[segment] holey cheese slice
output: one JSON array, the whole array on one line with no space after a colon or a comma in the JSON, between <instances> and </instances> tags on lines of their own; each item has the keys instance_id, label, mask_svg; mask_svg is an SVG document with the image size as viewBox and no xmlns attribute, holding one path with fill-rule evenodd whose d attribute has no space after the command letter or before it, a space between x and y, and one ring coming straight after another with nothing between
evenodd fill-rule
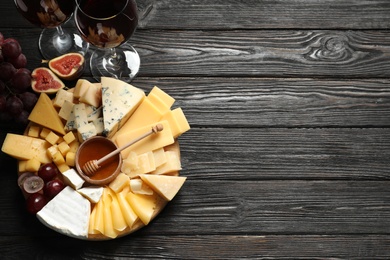
<instances>
[{"instance_id":1,"label":"holey cheese slice","mask_svg":"<svg viewBox=\"0 0 390 260\"><path fill-rule=\"evenodd\" d=\"M145 97L145 93L140 89L120 80L106 77L101 77L102 91L102 101L104 124L104 129L103 134L110 138L115 134L122 125L126 122L142 101Z\"/></svg>"},{"instance_id":2,"label":"holey cheese slice","mask_svg":"<svg viewBox=\"0 0 390 260\"><path fill-rule=\"evenodd\" d=\"M56 196L43 207L37 214L38 219L45 225L54 230L62 234L72 237L85 239L88 237L88 233L90 214L90 202L75 190L68 186L67 186Z\"/></svg>"}]
</instances>

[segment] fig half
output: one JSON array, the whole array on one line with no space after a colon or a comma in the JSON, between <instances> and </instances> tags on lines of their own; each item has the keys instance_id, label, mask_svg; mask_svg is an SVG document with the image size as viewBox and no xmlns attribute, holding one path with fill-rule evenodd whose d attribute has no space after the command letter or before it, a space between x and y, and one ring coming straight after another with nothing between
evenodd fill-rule
<instances>
[{"instance_id":1,"label":"fig half","mask_svg":"<svg viewBox=\"0 0 390 260\"><path fill-rule=\"evenodd\" d=\"M31 86L34 91L38 93L42 93L43 92L49 94L55 93L60 89L64 88L65 84L49 69L44 67L40 67L35 69L34 69L31 75L32 79L31 82Z\"/></svg>"},{"instance_id":2,"label":"fig half","mask_svg":"<svg viewBox=\"0 0 390 260\"><path fill-rule=\"evenodd\" d=\"M51 70L60 78L66 80L73 80L81 76L81 74L83 70L85 61L84 56L79 53L68 53L63 55L62 55L53 59L49 61L48 65Z\"/></svg>"}]
</instances>

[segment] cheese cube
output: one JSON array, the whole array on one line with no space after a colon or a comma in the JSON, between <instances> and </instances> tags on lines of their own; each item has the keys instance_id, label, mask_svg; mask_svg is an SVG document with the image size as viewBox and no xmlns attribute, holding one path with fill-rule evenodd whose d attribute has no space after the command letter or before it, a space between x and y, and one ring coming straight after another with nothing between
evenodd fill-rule
<instances>
[{"instance_id":1,"label":"cheese cube","mask_svg":"<svg viewBox=\"0 0 390 260\"><path fill-rule=\"evenodd\" d=\"M38 138L40 133L40 127L35 125L31 125L28 130L27 136L28 134L28 136Z\"/></svg>"},{"instance_id":2,"label":"cheese cube","mask_svg":"<svg viewBox=\"0 0 390 260\"><path fill-rule=\"evenodd\" d=\"M65 183L73 188L77 190L81 188L85 181L81 178L79 174L72 168L62 173Z\"/></svg>"},{"instance_id":3,"label":"cheese cube","mask_svg":"<svg viewBox=\"0 0 390 260\"><path fill-rule=\"evenodd\" d=\"M64 141L58 144L58 148L62 155L65 156L66 156L66 155L69 151L70 150L70 146Z\"/></svg>"},{"instance_id":4,"label":"cheese cube","mask_svg":"<svg viewBox=\"0 0 390 260\"><path fill-rule=\"evenodd\" d=\"M70 148L69 152L73 152L76 153L78 148L80 145L81 144L77 141L74 141L69 144Z\"/></svg>"},{"instance_id":5,"label":"cheese cube","mask_svg":"<svg viewBox=\"0 0 390 260\"><path fill-rule=\"evenodd\" d=\"M19 173L24 172L26 172L26 167L27 161L25 160L18 160L18 171Z\"/></svg>"},{"instance_id":6,"label":"cheese cube","mask_svg":"<svg viewBox=\"0 0 390 260\"><path fill-rule=\"evenodd\" d=\"M74 103L69 101L65 100L60 110L59 111L59 115L62 119L67 120L68 120L71 114L73 109Z\"/></svg>"},{"instance_id":7,"label":"cheese cube","mask_svg":"<svg viewBox=\"0 0 390 260\"><path fill-rule=\"evenodd\" d=\"M47 153L50 158L53 159L56 153L59 152L58 145L54 145L52 146L47 149Z\"/></svg>"},{"instance_id":8,"label":"cheese cube","mask_svg":"<svg viewBox=\"0 0 390 260\"><path fill-rule=\"evenodd\" d=\"M62 163L64 164L57 165L57 167L61 173L63 173L71 169L66 163Z\"/></svg>"},{"instance_id":9,"label":"cheese cube","mask_svg":"<svg viewBox=\"0 0 390 260\"><path fill-rule=\"evenodd\" d=\"M51 130L47 128L43 128L40 133L40 135L39 133L40 138L45 139L47 136L51 131Z\"/></svg>"},{"instance_id":10,"label":"cheese cube","mask_svg":"<svg viewBox=\"0 0 390 260\"><path fill-rule=\"evenodd\" d=\"M74 132L68 132L67 134L63 136L64 141L68 144L72 143L75 139L76 141L76 138L74 134L72 133Z\"/></svg>"},{"instance_id":11,"label":"cheese cube","mask_svg":"<svg viewBox=\"0 0 390 260\"><path fill-rule=\"evenodd\" d=\"M97 135L97 131L95 125L92 123L87 123L87 124L82 126L77 129L79 136L80 143L81 142L86 140L89 138Z\"/></svg>"},{"instance_id":12,"label":"cheese cube","mask_svg":"<svg viewBox=\"0 0 390 260\"><path fill-rule=\"evenodd\" d=\"M51 144L53 145L57 143L60 137L61 136L59 136L52 131L46 136L45 140Z\"/></svg>"},{"instance_id":13,"label":"cheese cube","mask_svg":"<svg viewBox=\"0 0 390 260\"><path fill-rule=\"evenodd\" d=\"M65 157L66 164L71 167L74 167L75 165L75 158L76 154L73 152L68 152Z\"/></svg>"},{"instance_id":14,"label":"cheese cube","mask_svg":"<svg viewBox=\"0 0 390 260\"><path fill-rule=\"evenodd\" d=\"M53 101L53 105L56 107L62 107L65 101L72 102L73 102L73 93L65 90L63 89L59 89L57 92L55 97Z\"/></svg>"},{"instance_id":15,"label":"cheese cube","mask_svg":"<svg viewBox=\"0 0 390 260\"><path fill-rule=\"evenodd\" d=\"M97 85L93 84L89 84L87 89L82 93L81 94L79 98L79 101L90 105L95 107L99 107L101 104L101 91L99 87Z\"/></svg>"},{"instance_id":16,"label":"cheese cube","mask_svg":"<svg viewBox=\"0 0 390 260\"><path fill-rule=\"evenodd\" d=\"M35 172L39 170L41 164L37 159L33 158L28 160L27 159L26 166L25 170L31 172Z\"/></svg>"},{"instance_id":17,"label":"cheese cube","mask_svg":"<svg viewBox=\"0 0 390 260\"><path fill-rule=\"evenodd\" d=\"M74 98L80 98L88 88L91 83L88 80L84 79L78 79L78 81L76 83L73 94L74 96Z\"/></svg>"},{"instance_id":18,"label":"cheese cube","mask_svg":"<svg viewBox=\"0 0 390 260\"><path fill-rule=\"evenodd\" d=\"M56 152L53 156L53 161L57 166L63 164L65 164L65 160L63 155L62 155L60 151Z\"/></svg>"}]
</instances>

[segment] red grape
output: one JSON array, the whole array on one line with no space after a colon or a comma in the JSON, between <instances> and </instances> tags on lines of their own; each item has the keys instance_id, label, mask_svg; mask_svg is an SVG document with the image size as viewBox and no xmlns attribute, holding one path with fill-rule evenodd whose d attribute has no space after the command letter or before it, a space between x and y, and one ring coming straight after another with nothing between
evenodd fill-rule
<instances>
[{"instance_id":1,"label":"red grape","mask_svg":"<svg viewBox=\"0 0 390 260\"><path fill-rule=\"evenodd\" d=\"M27 177L28 177L34 176L34 173L30 172L25 172L21 174L18 178L17 183L18 181L18 186L21 188L23 188L24 181L25 181Z\"/></svg>"},{"instance_id":2,"label":"red grape","mask_svg":"<svg viewBox=\"0 0 390 260\"><path fill-rule=\"evenodd\" d=\"M34 175L26 178L23 183L23 190L28 193L31 194L36 193L42 190L44 186L44 182L42 178L38 176Z\"/></svg>"},{"instance_id":3,"label":"red grape","mask_svg":"<svg viewBox=\"0 0 390 260\"><path fill-rule=\"evenodd\" d=\"M18 70L13 76L10 81L9 84L12 89L15 93L22 93L28 90L28 89L31 85L31 75L28 74L23 72L23 71Z\"/></svg>"},{"instance_id":4,"label":"red grape","mask_svg":"<svg viewBox=\"0 0 390 260\"><path fill-rule=\"evenodd\" d=\"M6 88L7 88L5 83L1 80L0 81L0 94L4 94L6 92Z\"/></svg>"},{"instance_id":5,"label":"red grape","mask_svg":"<svg viewBox=\"0 0 390 260\"><path fill-rule=\"evenodd\" d=\"M22 112L16 116L15 117L14 119L16 123L20 124L21 125L27 125L29 122L29 118L28 120L29 114L29 112L25 110L22 110Z\"/></svg>"},{"instance_id":6,"label":"red grape","mask_svg":"<svg viewBox=\"0 0 390 260\"><path fill-rule=\"evenodd\" d=\"M23 110L23 104L21 100L17 97L16 96L12 96L8 98L6 104L6 108L7 110L10 114L15 116L20 114Z\"/></svg>"},{"instance_id":7,"label":"red grape","mask_svg":"<svg viewBox=\"0 0 390 260\"><path fill-rule=\"evenodd\" d=\"M47 182L54 179L56 177L60 175L60 172L57 167L54 163L48 163L43 165L42 165L38 171L38 176L39 176L46 182Z\"/></svg>"},{"instance_id":8,"label":"red grape","mask_svg":"<svg viewBox=\"0 0 390 260\"><path fill-rule=\"evenodd\" d=\"M17 71L13 65L11 63L7 62L4 62L0 63L0 79L6 82L10 80L16 72Z\"/></svg>"},{"instance_id":9,"label":"red grape","mask_svg":"<svg viewBox=\"0 0 390 260\"><path fill-rule=\"evenodd\" d=\"M7 61L12 64L15 68L20 69L18 68L23 68L27 65L27 61L26 57L22 52L20 55L15 58L8 58Z\"/></svg>"},{"instance_id":10,"label":"red grape","mask_svg":"<svg viewBox=\"0 0 390 260\"><path fill-rule=\"evenodd\" d=\"M18 97L22 100L23 106L26 111L31 112L31 111L34 107L38 99L37 95L31 92L25 92L18 95Z\"/></svg>"},{"instance_id":11,"label":"red grape","mask_svg":"<svg viewBox=\"0 0 390 260\"><path fill-rule=\"evenodd\" d=\"M18 57L22 52L22 50L20 44L15 40L10 40L6 39L2 45L2 50L3 56L7 59L13 59Z\"/></svg>"},{"instance_id":12,"label":"red grape","mask_svg":"<svg viewBox=\"0 0 390 260\"><path fill-rule=\"evenodd\" d=\"M65 188L65 187L64 183L60 180L59 179L55 179L46 183L44 189L44 193L47 198L50 199L54 198L57 194Z\"/></svg>"},{"instance_id":13,"label":"red grape","mask_svg":"<svg viewBox=\"0 0 390 260\"><path fill-rule=\"evenodd\" d=\"M39 211L46 205L48 201L46 197L42 194L38 193L34 193L29 196L26 201L27 211L32 214L36 214Z\"/></svg>"}]
</instances>

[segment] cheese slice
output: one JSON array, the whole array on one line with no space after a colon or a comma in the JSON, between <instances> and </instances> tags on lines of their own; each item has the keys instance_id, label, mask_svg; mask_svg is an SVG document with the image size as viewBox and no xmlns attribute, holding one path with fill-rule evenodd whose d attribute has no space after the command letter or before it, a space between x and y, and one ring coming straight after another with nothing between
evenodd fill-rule
<instances>
[{"instance_id":1,"label":"cheese slice","mask_svg":"<svg viewBox=\"0 0 390 260\"><path fill-rule=\"evenodd\" d=\"M140 89L120 80L113 78L103 77L101 78L102 90L102 101L104 124L104 135L110 138L120 129L133 113L145 97L145 93Z\"/></svg>"},{"instance_id":2,"label":"cheese slice","mask_svg":"<svg viewBox=\"0 0 390 260\"><path fill-rule=\"evenodd\" d=\"M77 190L77 191L93 203L98 203L103 193L103 189L105 188L98 186L87 186L89 187L84 187L82 188Z\"/></svg>"},{"instance_id":3,"label":"cheese slice","mask_svg":"<svg viewBox=\"0 0 390 260\"><path fill-rule=\"evenodd\" d=\"M44 93L41 93L36 104L30 114L28 118L31 121L40 125L48 128L65 136L66 132L64 130L64 125L61 120L55 108L54 107L52 102L48 95Z\"/></svg>"},{"instance_id":4,"label":"cheese slice","mask_svg":"<svg viewBox=\"0 0 390 260\"><path fill-rule=\"evenodd\" d=\"M157 193L153 193L153 195L133 194L135 193L129 192L126 196L126 198L129 203L131 207L144 224L146 225L150 222L154 212L158 203L161 198L160 197Z\"/></svg>"},{"instance_id":5,"label":"cheese slice","mask_svg":"<svg viewBox=\"0 0 390 260\"><path fill-rule=\"evenodd\" d=\"M5 153L19 160L23 160L36 159L42 163L48 163L52 161L47 152L47 151L51 146L51 144L44 140L37 138L21 135L16 134L8 133L5 138L1 150Z\"/></svg>"},{"instance_id":6,"label":"cheese slice","mask_svg":"<svg viewBox=\"0 0 390 260\"><path fill-rule=\"evenodd\" d=\"M90 202L71 187L67 186L56 196L45 205L37 214L38 219L45 225L53 229L62 234L72 237L86 239L88 235L89 222L91 210L91 206Z\"/></svg>"},{"instance_id":7,"label":"cheese slice","mask_svg":"<svg viewBox=\"0 0 390 260\"><path fill-rule=\"evenodd\" d=\"M122 158L126 159L129 154L132 151L139 155L144 153L158 149L174 143L174 139L171 132L169 123L166 121L159 121L163 126L163 131L148 136L127 148L121 151ZM152 124L147 126L132 130L132 131L125 132L118 135L115 141L118 147L122 147L131 140L138 137L147 132L156 124Z\"/></svg>"},{"instance_id":8,"label":"cheese slice","mask_svg":"<svg viewBox=\"0 0 390 260\"><path fill-rule=\"evenodd\" d=\"M157 193L168 201L171 201L179 191L186 180L186 177L178 176L155 175L149 174L143 174L139 176L142 177L140 178L151 187Z\"/></svg>"}]
</instances>

